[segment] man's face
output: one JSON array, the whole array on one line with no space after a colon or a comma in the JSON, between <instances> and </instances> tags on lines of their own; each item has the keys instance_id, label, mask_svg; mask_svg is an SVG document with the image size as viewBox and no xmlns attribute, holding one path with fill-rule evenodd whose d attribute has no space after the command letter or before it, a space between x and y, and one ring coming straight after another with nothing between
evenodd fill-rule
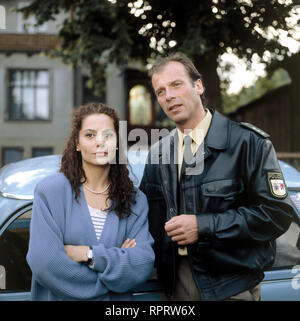
<instances>
[{"instance_id":1,"label":"man's face","mask_svg":"<svg viewBox=\"0 0 300 321\"><path fill-rule=\"evenodd\" d=\"M184 66L180 62L169 62L169 63L157 71L152 77L152 84L156 94L156 96L160 105L168 117L175 122L175 124L182 128L192 129L201 121L203 113L203 108L200 96L204 90L200 79L192 83L192 82Z\"/></svg>"}]
</instances>

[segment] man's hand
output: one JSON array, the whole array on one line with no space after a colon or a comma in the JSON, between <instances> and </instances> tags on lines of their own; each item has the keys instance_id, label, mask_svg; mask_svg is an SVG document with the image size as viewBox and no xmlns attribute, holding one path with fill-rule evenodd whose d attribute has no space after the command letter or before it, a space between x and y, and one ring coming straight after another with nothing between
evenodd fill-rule
<instances>
[{"instance_id":1,"label":"man's hand","mask_svg":"<svg viewBox=\"0 0 300 321\"><path fill-rule=\"evenodd\" d=\"M74 261L77 262L87 262L88 260L87 253L89 249L89 246L79 246L69 245L65 245L66 254Z\"/></svg>"},{"instance_id":2,"label":"man's hand","mask_svg":"<svg viewBox=\"0 0 300 321\"><path fill-rule=\"evenodd\" d=\"M165 230L170 238L171 237L172 241L176 242L180 245L184 245L191 244L195 243L198 239L199 235L198 234L198 225L196 215L190 215L183 214L176 216L172 217L165 225Z\"/></svg>"}]
</instances>

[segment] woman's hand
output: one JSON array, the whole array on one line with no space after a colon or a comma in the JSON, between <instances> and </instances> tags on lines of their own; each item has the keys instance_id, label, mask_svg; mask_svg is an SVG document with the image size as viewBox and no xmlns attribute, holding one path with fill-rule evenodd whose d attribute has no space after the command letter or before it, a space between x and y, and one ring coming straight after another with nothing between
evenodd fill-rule
<instances>
[{"instance_id":1,"label":"woman's hand","mask_svg":"<svg viewBox=\"0 0 300 321\"><path fill-rule=\"evenodd\" d=\"M87 262L88 260L87 253L89 249L89 246L80 246L68 245L64 245L67 256L76 262ZM130 240L128 237L121 246L121 248L129 248L134 247L136 246L136 242L135 239Z\"/></svg>"},{"instance_id":2,"label":"woman's hand","mask_svg":"<svg viewBox=\"0 0 300 321\"><path fill-rule=\"evenodd\" d=\"M71 258L73 261L78 262L87 262L88 260L87 253L89 249L89 246L81 246L65 245L65 248L67 256Z\"/></svg>"},{"instance_id":3,"label":"woman's hand","mask_svg":"<svg viewBox=\"0 0 300 321\"><path fill-rule=\"evenodd\" d=\"M134 247L136 246L136 242L135 239L130 240L129 238L125 240L121 247L122 248L129 248Z\"/></svg>"}]
</instances>

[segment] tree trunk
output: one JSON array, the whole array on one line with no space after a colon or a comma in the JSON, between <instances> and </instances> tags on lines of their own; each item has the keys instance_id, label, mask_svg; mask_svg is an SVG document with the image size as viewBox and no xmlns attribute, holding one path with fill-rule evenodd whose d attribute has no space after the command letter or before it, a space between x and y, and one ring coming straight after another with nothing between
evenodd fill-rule
<instances>
[{"instance_id":1,"label":"tree trunk","mask_svg":"<svg viewBox=\"0 0 300 321\"><path fill-rule=\"evenodd\" d=\"M203 83L205 90L205 95L204 105L207 107L213 108L217 110L222 112L222 105L220 85L220 80L217 73L217 69L218 65L217 60L218 56L214 54L210 54L205 56L198 56L193 59L196 67L202 75L203 79Z\"/></svg>"}]
</instances>

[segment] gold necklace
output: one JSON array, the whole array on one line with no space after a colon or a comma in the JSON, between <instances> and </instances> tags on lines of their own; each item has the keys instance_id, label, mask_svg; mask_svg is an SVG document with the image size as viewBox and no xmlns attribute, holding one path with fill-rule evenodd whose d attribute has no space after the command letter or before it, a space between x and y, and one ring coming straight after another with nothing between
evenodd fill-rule
<instances>
[{"instance_id":1,"label":"gold necklace","mask_svg":"<svg viewBox=\"0 0 300 321\"><path fill-rule=\"evenodd\" d=\"M92 193L97 194L104 194L104 192L106 192L110 185L110 183L105 187L103 191L95 191L89 188L86 184L85 182L84 186L86 189Z\"/></svg>"}]
</instances>

